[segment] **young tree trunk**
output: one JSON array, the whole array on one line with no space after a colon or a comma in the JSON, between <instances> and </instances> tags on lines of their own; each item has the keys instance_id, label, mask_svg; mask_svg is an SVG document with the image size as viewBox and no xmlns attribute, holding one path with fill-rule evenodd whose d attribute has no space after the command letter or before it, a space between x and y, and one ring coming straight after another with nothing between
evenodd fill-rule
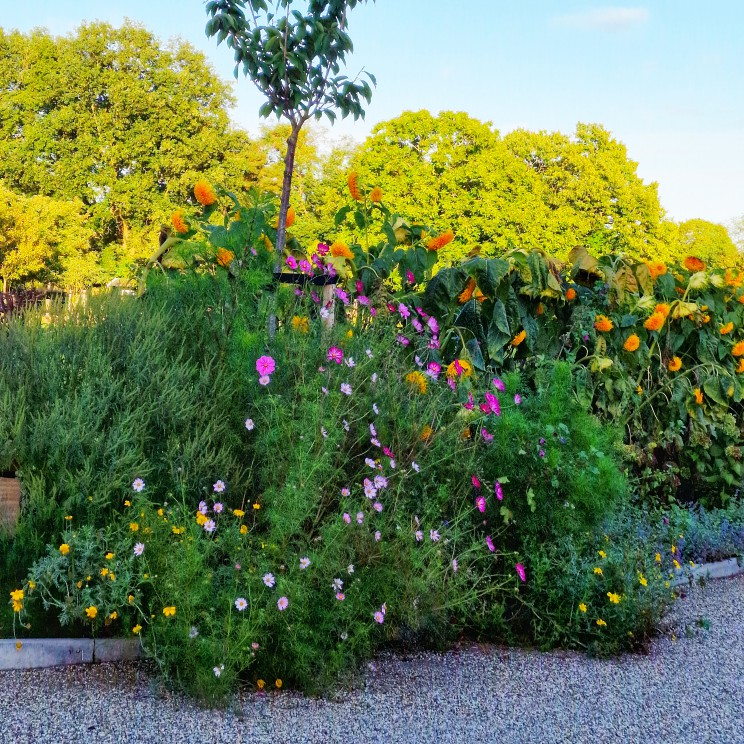
<instances>
[{"instance_id":1,"label":"young tree trunk","mask_svg":"<svg viewBox=\"0 0 744 744\"><path fill-rule=\"evenodd\" d=\"M284 161L284 170L275 251L274 274L281 273L283 265L283 255L286 242L286 226L287 214L290 204L291 187L297 143L302 122L298 124L292 124L292 130L287 142L287 149ZM270 341L274 338L277 327L277 319L274 299L268 321L268 332Z\"/></svg>"}]
</instances>

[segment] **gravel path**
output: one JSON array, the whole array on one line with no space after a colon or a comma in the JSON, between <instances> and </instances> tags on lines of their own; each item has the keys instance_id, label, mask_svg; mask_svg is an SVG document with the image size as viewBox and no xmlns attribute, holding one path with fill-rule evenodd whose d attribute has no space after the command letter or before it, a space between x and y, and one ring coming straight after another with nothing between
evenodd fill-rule
<instances>
[{"instance_id":1,"label":"gravel path","mask_svg":"<svg viewBox=\"0 0 744 744\"><path fill-rule=\"evenodd\" d=\"M409 659L385 657L370 665L364 689L345 695L342 702L310 700L294 693L246 696L239 711L207 711L176 695L163 695L144 664L120 664L0 673L0 741L17 744L44 742L148 743L289 742L492 742L500 744L560 743L623 744L744 744L744 575L693 590L677 606L664 634L654 644L650 654L602 661L575 654L477 647L441 655L419 655ZM695 625L701 617L711 622L709 631Z\"/></svg>"}]
</instances>

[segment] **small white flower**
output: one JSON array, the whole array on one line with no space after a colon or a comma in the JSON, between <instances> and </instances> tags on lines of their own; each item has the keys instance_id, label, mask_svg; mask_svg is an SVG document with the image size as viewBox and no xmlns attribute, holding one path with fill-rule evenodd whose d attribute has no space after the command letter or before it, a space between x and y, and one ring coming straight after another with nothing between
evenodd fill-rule
<instances>
[{"instance_id":1,"label":"small white flower","mask_svg":"<svg viewBox=\"0 0 744 744\"><path fill-rule=\"evenodd\" d=\"M239 597L234 602L236 609L241 612L247 609L248 603L245 598Z\"/></svg>"},{"instance_id":2,"label":"small white flower","mask_svg":"<svg viewBox=\"0 0 744 744\"><path fill-rule=\"evenodd\" d=\"M375 461L368 457L366 458L365 459L365 464L369 467L373 469L376 469L376 465Z\"/></svg>"},{"instance_id":3,"label":"small white flower","mask_svg":"<svg viewBox=\"0 0 744 744\"><path fill-rule=\"evenodd\" d=\"M354 566L353 564L349 564L349 565L347 568L347 570L349 574L353 574L354 572Z\"/></svg>"},{"instance_id":4,"label":"small white flower","mask_svg":"<svg viewBox=\"0 0 744 744\"><path fill-rule=\"evenodd\" d=\"M419 542L423 540L423 533L420 529L415 532L415 538L417 542Z\"/></svg>"},{"instance_id":5,"label":"small white flower","mask_svg":"<svg viewBox=\"0 0 744 744\"><path fill-rule=\"evenodd\" d=\"M248 431L252 431L253 430L255 426L254 422L251 418L247 418L245 422L245 427Z\"/></svg>"},{"instance_id":6,"label":"small white flower","mask_svg":"<svg viewBox=\"0 0 744 744\"><path fill-rule=\"evenodd\" d=\"M203 529L206 531L210 533L214 532L216 528L216 523L211 519L210 519L204 524Z\"/></svg>"},{"instance_id":7,"label":"small white flower","mask_svg":"<svg viewBox=\"0 0 744 744\"><path fill-rule=\"evenodd\" d=\"M140 478L138 478L133 481L132 486L133 490L138 493L142 491L145 487L145 482Z\"/></svg>"},{"instance_id":8,"label":"small white flower","mask_svg":"<svg viewBox=\"0 0 744 744\"><path fill-rule=\"evenodd\" d=\"M348 633L346 632L342 632L340 635L340 639L343 641L347 640L348 636Z\"/></svg>"},{"instance_id":9,"label":"small white flower","mask_svg":"<svg viewBox=\"0 0 744 744\"><path fill-rule=\"evenodd\" d=\"M189 636L192 640L198 636L198 629L194 626L192 626L189 632Z\"/></svg>"},{"instance_id":10,"label":"small white flower","mask_svg":"<svg viewBox=\"0 0 744 744\"><path fill-rule=\"evenodd\" d=\"M345 360L345 364L350 368L352 368L356 366L356 364L353 358L354 357L347 357Z\"/></svg>"},{"instance_id":11,"label":"small white flower","mask_svg":"<svg viewBox=\"0 0 744 744\"><path fill-rule=\"evenodd\" d=\"M370 423L369 427L370 433L372 437L376 437L377 436L377 432L375 427L373 423Z\"/></svg>"},{"instance_id":12,"label":"small white flower","mask_svg":"<svg viewBox=\"0 0 744 744\"><path fill-rule=\"evenodd\" d=\"M349 432L350 430L350 426L347 420L343 420L343 427L346 432Z\"/></svg>"},{"instance_id":13,"label":"small white flower","mask_svg":"<svg viewBox=\"0 0 744 744\"><path fill-rule=\"evenodd\" d=\"M321 389L324 395L328 395L329 393L328 389L325 387L321 387Z\"/></svg>"},{"instance_id":14,"label":"small white flower","mask_svg":"<svg viewBox=\"0 0 744 744\"><path fill-rule=\"evenodd\" d=\"M325 307L321 308L319 315L320 314L321 318L326 319L330 318L330 310Z\"/></svg>"},{"instance_id":15,"label":"small white flower","mask_svg":"<svg viewBox=\"0 0 744 744\"><path fill-rule=\"evenodd\" d=\"M224 665L222 663L219 667L217 666L216 665L213 669L214 676L218 678L222 675L221 674L224 669Z\"/></svg>"},{"instance_id":16,"label":"small white flower","mask_svg":"<svg viewBox=\"0 0 744 744\"><path fill-rule=\"evenodd\" d=\"M342 383L340 387L341 392L349 397L352 393L352 388L350 384L348 383Z\"/></svg>"},{"instance_id":17,"label":"small white flower","mask_svg":"<svg viewBox=\"0 0 744 744\"><path fill-rule=\"evenodd\" d=\"M309 567L311 563L310 559L307 557L301 557L299 563L301 571Z\"/></svg>"},{"instance_id":18,"label":"small white flower","mask_svg":"<svg viewBox=\"0 0 744 744\"><path fill-rule=\"evenodd\" d=\"M343 582L344 581L339 578L335 578L332 583L332 587L335 591L340 592L343 587Z\"/></svg>"},{"instance_id":19,"label":"small white flower","mask_svg":"<svg viewBox=\"0 0 744 744\"><path fill-rule=\"evenodd\" d=\"M412 463L412 467L415 472L420 472L420 467L414 460Z\"/></svg>"},{"instance_id":20,"label":"small white flower","mask_svg":"<svg viewBox=\"0 0 744 744\"><path fill-rule=\"evenodd\" d=\"M224 492L226 487L223 481L222 480L218 480L218 481L214 483L213 488L214 492L219 493L220 493Z\"/></svg>"},{"instance_id":21,"label":"small white flower","mask_svg":"<svg viewBox=\"0 0 744 744\"><path fill-rule=\"evenodd\" d=\"M375 541L378 542L381 540L381 533L378 529L378 531L376 531L374 537L375 537Z\"/></svg>"},{"instance_id":22,"label":"small white flower","mask_svg":"<svg viewBox=\"0 0 744 744\"><path fill-rule=\"evenodd\" d=\"M328 433L325 427L321 427L321 433L324 439L328 437Z\"/></svg>"},{"instance_id":23,"label":"small white flower","mask_svg":"<svg viewBox=\"0 0 744 744\"><path fill-rule=\"evenodd\" d=\"M145 549L145 545L143 543L139 542L135 544L133 551L134 555L138 557L142 555Z\"/></svg>"},{"instance_id":24,"label":"small white flower","mask_svg":"<svg viewBox=\"0 0 744 744\"><path fill-rule=\"evenodd\" d=\"M266 573L262 578L263 582L267 587L272 588L275 584L275 576L271 573Z\"/></svg>"},{"instance_id":25,"label":"small white flower","mask_svg":"<svg viewBox=\"0 0 744 744\"><path fill-rule=\"evenodd\" d=\"M372 359L374 355L370 348L366 349L366 353L369 359Z\"/></svg>"}]
</instances>

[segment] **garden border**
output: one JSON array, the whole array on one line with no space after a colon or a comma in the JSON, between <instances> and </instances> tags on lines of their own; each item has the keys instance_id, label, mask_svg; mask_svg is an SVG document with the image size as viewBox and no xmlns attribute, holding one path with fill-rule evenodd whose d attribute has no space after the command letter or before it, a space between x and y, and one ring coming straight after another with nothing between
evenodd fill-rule
<instances>
[{"instance_id":1,"label":"garden border","mask_svg":"<svg viewBox=\"0 0 744 744\"><path fill-rule=\"evenodd\" d=\"M120 661L133 661L144 657L143 649L139 639L50 639L38 638L17 641L16 639L0 639L0 671L4 671ZM678 578L671 583L673 587L688 585L693 581L728 578L744 574L744 565L740 565L741 558L731 558L726 560L695 566L688 576Z\"/></svg>"}]
</instances>

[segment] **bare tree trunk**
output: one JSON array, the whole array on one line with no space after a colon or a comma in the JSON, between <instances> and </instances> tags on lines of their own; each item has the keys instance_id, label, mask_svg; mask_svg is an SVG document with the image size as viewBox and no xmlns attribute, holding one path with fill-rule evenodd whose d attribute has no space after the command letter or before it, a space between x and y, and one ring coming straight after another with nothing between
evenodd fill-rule
<instances>
[{"instance_id":1,"label":"bare tree trunk","mask_svg":"<svg viewBox=\"0 0 744 744\"><path fill-rule=\"evenodd\" d=\"M290 204L291 188L295 157L299 133L303 123L297 124L293 123L291 133L287 141L287 149L284 161L284 170L275 251L274 274L280 274L283 266L283 255L286 242L286 225L287 215ZM276 305L276 294L273 299L268 321L268 331L269 339L273 340L277 328Z\"/></svg>"}]
</instances>

